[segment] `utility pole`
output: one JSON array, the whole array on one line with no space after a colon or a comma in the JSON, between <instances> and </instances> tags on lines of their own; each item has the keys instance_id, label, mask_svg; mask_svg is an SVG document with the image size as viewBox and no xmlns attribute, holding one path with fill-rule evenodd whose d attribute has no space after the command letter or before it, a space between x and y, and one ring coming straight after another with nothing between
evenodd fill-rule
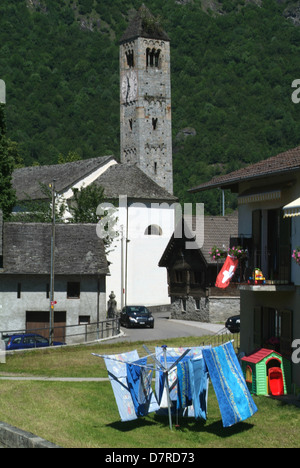
<instances>
[{"instance_id":1,"label":"utility pole","mask_svg":"<svg viewBox=\"0 0 300 468\"><path fill-rule=\"evenodd\" d=\"M51 267L50 290L50 306L49 329L49 342L51 346L53 345L54 323L54 310L55 300L54 298L55 290L54 286L55 282L54 277L55 279L55 225L56 221L55 216L55 201L56 197L55 190L55 180L53 180L52 184L50 184L51 189L52 193L52 222L51 245Z\"/></svg>"}]
</instances>

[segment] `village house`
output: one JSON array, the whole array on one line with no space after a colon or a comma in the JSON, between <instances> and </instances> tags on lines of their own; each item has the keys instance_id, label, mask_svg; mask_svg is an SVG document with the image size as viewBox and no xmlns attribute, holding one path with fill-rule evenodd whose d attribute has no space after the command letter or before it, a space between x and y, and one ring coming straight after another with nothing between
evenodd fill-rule
<instances>
[{"instance_id":1,"label":"village house","mask_svg":"<svg viewBox=\"0 0 300 468\"><path fill-rule=\"evenodd\" d=\"M27 331L35 329L37 333L49 338L50 315L51 242L52 226L47 223L22 223L4 222L0 210L0 305L1 331ZM93 329L94 333L88 336L88 340L97 339L97 328L100 322L106 319L106 276L109 272L103 241L97 236L95 225L73 224L60 224L56 226L55 259L55 293L54 298L56 303L54 309L54 340L68 343L76 341L76 334L81 341L85 337L81 335L86 324L91 324L89 332ZM82 329L77 325L82 325Z\"/></svg>"},{"instance_id":2,"label":"village house","mask_svg":"<svg viewBox=\"0 0 300 468\"><path fill-rule=\"evenodd\" d=\"M215 188L228 189L238 194L239 223L238 230L240 238L248 239L249 250L249 260L248 283L240 286L241 340L241 351L248 354L259 348L274 349L285 357L291 359L293 351L293 341L300 338L300 267L292 257L295 249L300 246L300 146L270 158L223 176L217 177L190 190L195 193ZM266 280L264 284L253 284L252 272L255 267L260 268ZM292 374L293 382L300 386L300 366L293 363Z\"/></svg>"},{"instance_id":3,"label":"village house","mask_svg":"<svg viewBox=\"0 0 300 468\"><path fill-rule=\"evenodd\" d=\"M224 259L214 259L211 253L213 247L218 246L227 250L235 244L238 234L238 221L237 212L229 216L206 216L200 219L192 218L192 230L195 234L195 240L197 248L189 249L189 242L192 236L187 222L187 216L183 217L182 222L183 226L181 230L183 235L177 236L174 232L159 262L159 266L167 268L168 276L168 290L171 301L171 314L172 318L205 322L225 322L229 316L240 314L240 294L237 284L240 279L238 272L231 286L225 290L215 287L216 278L223 264Z\"/></svg>"}]
</instances>

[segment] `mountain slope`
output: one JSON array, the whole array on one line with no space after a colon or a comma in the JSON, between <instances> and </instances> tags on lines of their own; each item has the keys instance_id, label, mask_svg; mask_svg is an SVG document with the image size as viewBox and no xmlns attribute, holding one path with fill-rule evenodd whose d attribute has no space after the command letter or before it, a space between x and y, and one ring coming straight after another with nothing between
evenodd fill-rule
<instances>
[{"instance_id":1,"label":"mountain slope","mask_svg":"<svg viewBox=\"0 0 300 468\"><path fill-rule=\"evenodd\" d=\"M300 76L300 30L295 19L297 8L290 4L279 4L273 0L265 0L259 5L242 1L184 0L147 0L147 6L161 21L171 40L173 131L174 161L174 191L181 201L205 201L207 213L220 214L220 196L216 191L194 196L187 193L188 189L213 176L262 159L299 144L300 126L299 114L300 106L291 102L292 82ZM119 158L119 64L118 41L127 26L129 18L142 1L66 0L2 0L0 7L0 77L7 82L7 120L9 137L19 143L20 151L26 165L57 163L60 154L65 156L71 151L83 158L113 154ZM234 208L234 197L227 196L228 208ZM294 23L283 15L294 17Z\"/></svg>"}]
</instances>

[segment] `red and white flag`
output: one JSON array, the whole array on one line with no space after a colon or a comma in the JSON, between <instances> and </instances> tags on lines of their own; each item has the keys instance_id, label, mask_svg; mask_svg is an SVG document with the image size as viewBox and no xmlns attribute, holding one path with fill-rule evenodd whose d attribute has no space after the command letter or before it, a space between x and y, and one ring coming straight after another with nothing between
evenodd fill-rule
<instances>
[{"instance_id":1,"label":"red and white flag","mask_svg":"<svg viewBox=\"0 0 300 468\"><path fill-rule=\"evenodd\" d=\"M229 285L231 280L234 275L238 265L238 259L235 258L228 255L224 264L216 280L216 287L221 288L227 288Z\"/></svg>"}]
</instances>

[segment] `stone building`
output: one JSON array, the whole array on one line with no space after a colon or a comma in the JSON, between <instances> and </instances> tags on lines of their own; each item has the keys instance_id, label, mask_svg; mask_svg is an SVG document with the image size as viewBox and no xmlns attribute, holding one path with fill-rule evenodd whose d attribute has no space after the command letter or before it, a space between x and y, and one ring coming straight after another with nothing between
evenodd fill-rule
<instances>
[{"instance_id":1,"label":"stone building","mask_svg":"<svg viewBox=\"0 0 300 468\"><path fill-rule=\"evenodd\" d=\"M1 331L8 330L25 330L38 329L39 333L49 338L50 294L51 248L51 224L43 223L2 223L2 215L0 211L0 309ZM54 339L68 342L68 335L73 333L65 326L93 323L106 319L106 276L109 272L107 261L102 240L97 237L94 225L70 224L58 224L56 228L55 269L55 293L54 324L55 328Z\"/></svg>"},{"instance_id":2,"label":"stone building","mask_svg":"<svg viewBox=\"0 0 300 468\"><path fill-rule=\"evenodd\" d=\"M167 269L168 275L168 289L171 300L171 314L173 318L206 322L224 322L230 315L239 315L240 305L240 294L234 279L232 284L226 290L221 290L215 287L216 277L222 266L224 261L217 262L211 258L209 251L215 246L228 248L237 237L238 229L238 219L236 215L222 217L204 217L204 242L195 249L188 249L187 239L191 239L187 222L181 232L186 234L180 238L173 234L158 265ZM196 234L195 239L202 239L201 233L197 234L203 227L194 222L192 226Z\"/></svg>"}]
</instances>

